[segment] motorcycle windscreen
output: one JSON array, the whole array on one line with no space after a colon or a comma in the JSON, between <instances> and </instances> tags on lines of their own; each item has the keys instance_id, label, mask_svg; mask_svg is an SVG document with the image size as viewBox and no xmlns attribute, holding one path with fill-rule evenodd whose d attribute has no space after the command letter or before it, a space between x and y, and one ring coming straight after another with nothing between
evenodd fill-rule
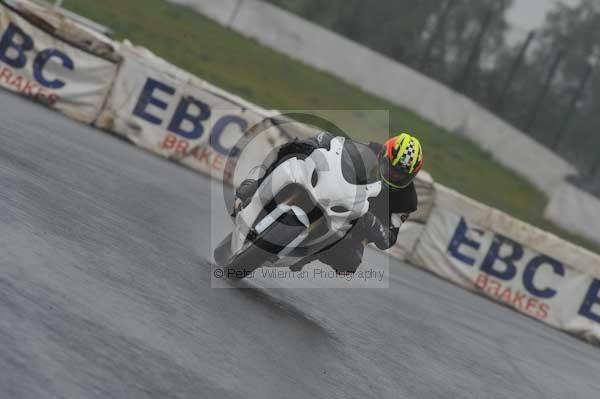
<instances>
[{"instance_id":1,"label":"motorcycle windscreen","mask_svg":"<svg viewBox=\"0 0 600 399\"><path fill-rule=\"evenodd\" d=\"M365 185L374 183L379 181L379 171L377 154L366 144L350 140L346 140L344 144L341 158L342 166L342 175L347 182L354 185Z\"/></svg>"}]
</instances>

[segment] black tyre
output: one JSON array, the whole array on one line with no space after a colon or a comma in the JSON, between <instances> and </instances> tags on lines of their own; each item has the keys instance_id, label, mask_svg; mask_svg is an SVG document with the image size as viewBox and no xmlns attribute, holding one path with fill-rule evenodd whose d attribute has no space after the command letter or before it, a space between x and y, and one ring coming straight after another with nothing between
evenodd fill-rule
<instances>
[{"instance_id":1,"label":"black tyre","mask_svg":"<svg viewBox=\"0 0 600 399\"><path fill-rule=\"evenodd\" d=\"M246 277L256 269L269 261L276 260L279 253L303 232L307 229L292 212L283 215L260 235L254 240L253 244L249 246L232 260L226 260L231 257L230 252L231 234L216 248L214 255L215 259L222 268L226 277L234 279L240 279Z\"/></svg>"}]
</instances>

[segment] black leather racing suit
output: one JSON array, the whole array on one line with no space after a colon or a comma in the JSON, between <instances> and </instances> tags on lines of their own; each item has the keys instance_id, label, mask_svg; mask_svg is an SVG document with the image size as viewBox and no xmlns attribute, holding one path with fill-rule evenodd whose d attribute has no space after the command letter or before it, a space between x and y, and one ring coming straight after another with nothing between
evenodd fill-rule
<instances>
[{"instance_id":1,"label":"black leather racing suit","mask_svg":"<svg viewBox=\"0 0 600 399\"><path fill-rule=\"evenodd\" d=\"M413 182L407 188L392 191L384 184L379 195L369 199L369 212L355 222L354 226L344 238L332 246L303 260L299 265L304 265L316 259L331 266L338 272L354 272L361 263L364 251L364 242L373 243L382 250L388 249L395 244L400 226L412 212L416 211L418 200ZM331 140L336 136L325 132L304 140L295 140L285 144L276 151L274 159L268 160L265 174L258 180L245 180L236 191L236 195L242 199L249 199L254 193L262 182L279 164L288 159L294 157L302 159L308 157L316 148L324 148L329 149ZM383 146L377 143L368 143L369 148L376 154L380 152ZM398 216L392 223L392 217L394 213Z\"/></svg>"}]
</instances>

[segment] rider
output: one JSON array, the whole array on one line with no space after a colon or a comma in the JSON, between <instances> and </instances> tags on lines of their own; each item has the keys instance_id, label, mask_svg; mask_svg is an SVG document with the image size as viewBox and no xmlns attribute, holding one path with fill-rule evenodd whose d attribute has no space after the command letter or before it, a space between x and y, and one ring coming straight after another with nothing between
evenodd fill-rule
<instances>
[{"instance_id":1,"label":"rider","mask_svg":"<svg viewBox=\"0 0 600 399\"><path fill-rule=\"evenodd\" d=\"M332 246L302 260L290 269L297 271L313 260L317 259L333 268L339 273L354 273L362 261L364 249L363 241L375 244L379 249L386 250L395 244L400 226L417 208L418 199L413 180L423 166L423 153L421 145L417 138L408 133L401 133L382 144L371 142L367 145L377 156L379 167L379 176L382 183L382 189L378 196L369 199L369 211L355 222L354 226L344 238ZM336 136L323 132L313 137L303 140L295 140L280 147L277 152L275 161L268 166L264 175L258 180L248 179L242 182L236 191L236 197L243 206L249 202L263 180L282 162L293 157L305 158L318 148L329 148L331 140ZM393 219L392 215L399 215Z\"/></svg>"}]
</instances>

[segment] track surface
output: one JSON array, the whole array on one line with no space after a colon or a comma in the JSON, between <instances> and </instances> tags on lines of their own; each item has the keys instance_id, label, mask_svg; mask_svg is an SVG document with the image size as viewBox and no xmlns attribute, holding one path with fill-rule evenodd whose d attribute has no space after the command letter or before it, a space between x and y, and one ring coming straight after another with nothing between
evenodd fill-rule
<instances>
[{"instance_id":1,"label":"track surface","mask_svg":"<svg viewBox=\"0 0 600 399\"><path fill-rule=\"evenodd\" d=\"M0 399L17 398L326 398L599 398L600 350L439 280L419 270L393 262L390 289L210 289L210 244L227 230L226 218L210 207L210 180L2 91L0 101ZM370 251L367 261L378 261L377 255ZM221 223L211 224L211 213Z\"/></svg>"}]
</instances>

